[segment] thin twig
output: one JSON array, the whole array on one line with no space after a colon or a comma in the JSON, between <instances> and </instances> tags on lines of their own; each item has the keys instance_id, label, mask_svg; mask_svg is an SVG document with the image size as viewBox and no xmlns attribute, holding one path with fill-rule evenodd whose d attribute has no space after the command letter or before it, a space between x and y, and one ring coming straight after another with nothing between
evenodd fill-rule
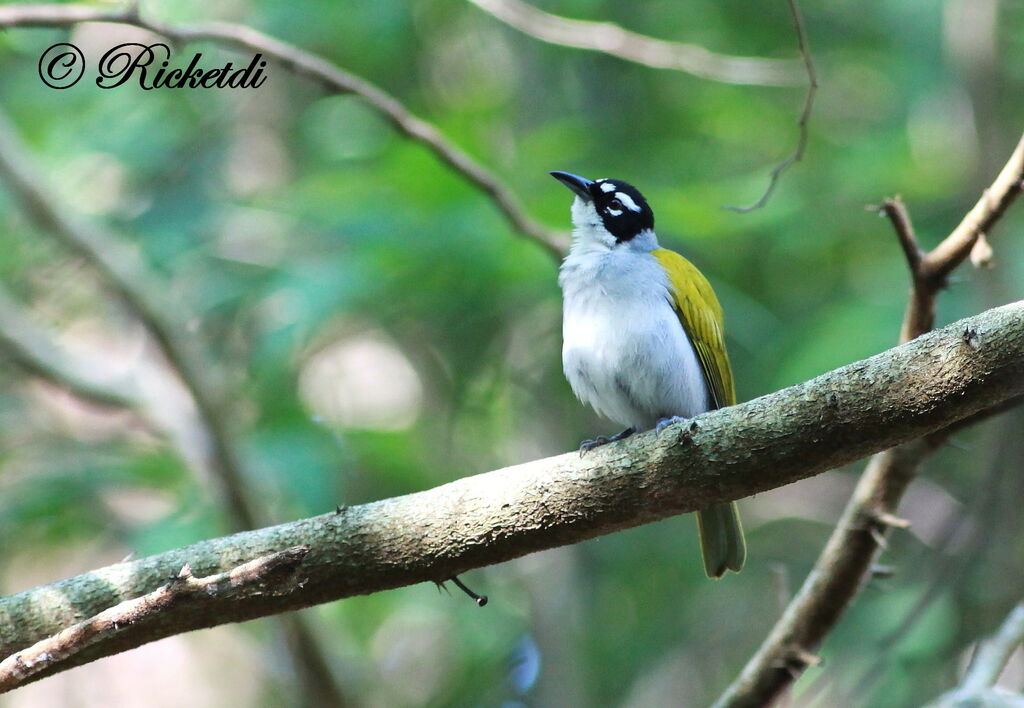
<instances>
[{"instance_id":1,"label":"thin twig","mask_svg":"<svg viewBox=\"0 0 1024 708\"><path fill-rule=\"evenodd\" d=\"M600 52L653 68L678 70L704 79L733 84L772 86L792 86L801 84L802 74L797 61L723 55L713 52L699 45L671 42L636 33L609 22L595 22L568 18L547 13L519 0L468 0L481 9L516 29L541 41L556 45Z\"/></svg>"},{"instance_id":2,"label":"thin twig","mask_svg":"<svg viewBox=\"0 0 1024 708\"><path fill-rule=\"evenodd\" d=\"M294 584L304 580L298 574L302 561L310 550L310 546L295 546L245 563L231 570L202 578L195 578L188 563L167 584L143 596L122 602L10 656L0 662L0 694L16 688L43 672L53 673L90 647L100 643L116 643L124 635L141 631L155 621L167 622L171 613L204 611L202 606L214 606L258 594L267 595L287 593Z\"/></svg>"},{"instance_id":3,"label":"thin twig","mask_svg":"<svg viewBox=\"0 0 1024 708\"><path fill-rule=\"evenodd\" d=\"M260 53L296 74L311 78L333 93L349 93L358 95L406 137L424 146L445 164L487 195L516 232L540 245L549 255L560 261L567 246L567 237L548 229L528 216L513 193L492 173L442 134L435 126L411 113L399 100L365 79L343 69L323 58L246 26L227 22L210 22L190 24L165 23L140 14L136 9L108 9L86 5L12 5L0 8L0 27L59 27L90 21L123 23L138 26L182 43L210 41L232 48Z\"/></svg>"},{"instance_id":4,"label":"thin twig","mask_svg":"<svg viewBox=\"0 0 1024 708\"><path fill-rule=\"evenodd\" d=\"M725 205L725 209L741 213L748 213L764 206L774 191L782 173L789 167L802 159L809 137L809 121L813 108L813 103L818 87L818 79L809 47L802 15L796 0L788 0L797 37L799 50L807 75L808 85L803 108L798 123L798 140L795 150L785 159L772 169L766 190L756 202L744 207Z\"/></svg>"},{"instance_id":5,"label":"thin twig","mask_svg":"<svg viewBox=\"0 0 1024 708\"><path fill-rule=\"evenodd\" d=\"M946 441L953 430L948 427L922 439L915 440L875 455L867 466L841 518L807 579L781 618L741 672L716 702L716 708L768 705L800 672L790 667L784 671L778 668L793 644L814 651L839 620L846 607L860 591L891 525L878 520L894 516L900 500L924 459ZM1019 192L1024 174L1024 136L991 187L956 229L930 253L921 255L919 267L928 270L928 277L922 277L920 271L911 273L912 292L900 334L900 342L910 341L933 327L934 306L939 287L935 273L948 274L969 255L973 235L992 228ZM898 208L894 225L901 244L908 244L913 231L906 211ZM972 331L963 332L965 345L972 346ZM908 265L916 260L908 256Z\"/></svg>"}]
</instances>

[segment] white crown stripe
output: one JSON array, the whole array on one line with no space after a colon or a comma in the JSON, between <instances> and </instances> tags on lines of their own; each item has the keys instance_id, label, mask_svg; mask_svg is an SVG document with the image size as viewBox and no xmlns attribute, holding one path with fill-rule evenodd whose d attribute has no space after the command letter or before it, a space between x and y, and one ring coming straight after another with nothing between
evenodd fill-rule
<instances>
[{"instance_id":1,"label":"white crown stripe","mask_svg":"<svg viewBox=\"0 0 1024 708\"><path fill-rule=\"evenodd\" d=\"M638 212L642 210L628 194L621 192L617 192L615 196L625 206L630 210L634 212Z\"/></svg>"}]
</instances>

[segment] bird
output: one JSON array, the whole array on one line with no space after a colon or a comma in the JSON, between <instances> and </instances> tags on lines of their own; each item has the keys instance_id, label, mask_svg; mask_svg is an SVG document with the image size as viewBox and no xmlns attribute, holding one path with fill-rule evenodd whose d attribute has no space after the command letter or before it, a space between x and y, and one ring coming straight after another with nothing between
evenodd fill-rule
<instances>
[{"instance_id":1,"label":"bird","mask_svg":"<svg viewBox=\"0 0 1024 708\"><path fill-rule=\"evenodd\" d=\"M591 180L568 172L554 171L549 173L575 194L571 209L574 239L558 275L563 297L563 339L562 358L564 373L575 395L605 418L628 427L616 435L583 441L580 455L599 446L621 440L639 431L660 430L679 420L736 403L735 385L725 344L722 308L708 280L690 261L674 251L660 247L654 228L654 213L643 195L632 184L616 179ZM737 505L733 502L705 507L696 514L703 564L708 577L720 578L728 571L739 572L745 563L746 546Z\"/></svg>"}]
</instances>

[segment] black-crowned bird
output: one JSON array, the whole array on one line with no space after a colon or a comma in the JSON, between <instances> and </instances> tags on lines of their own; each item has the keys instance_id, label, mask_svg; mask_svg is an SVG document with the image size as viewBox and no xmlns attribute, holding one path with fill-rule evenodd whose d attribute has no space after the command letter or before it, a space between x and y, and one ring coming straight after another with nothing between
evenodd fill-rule
<instances>
[{"instance_id":1,"label":"black-crowned bird","mask_svg":"<svg viewBox=\"0 0 1024 708\"><path fill-rule=\"evenodd\" d=\"M732 372L724 342L722 309L709 283L699 270L681 255L659 246L654 229L654 213L636 187L616 179L593 180L558 171L550 173L576 194L571 210L574 229L572 246L560 269L559 283L563 292L563 369L575 395L601 415L628 428L616 435L588 440L581 445L581 452L653 428L660 430L673 421L736 403ZM696 513L704 567L709 577L719 578L727 571L740 572L745 560L746 548L736 502L708 507Z\"/></svg>"}]
</instances>

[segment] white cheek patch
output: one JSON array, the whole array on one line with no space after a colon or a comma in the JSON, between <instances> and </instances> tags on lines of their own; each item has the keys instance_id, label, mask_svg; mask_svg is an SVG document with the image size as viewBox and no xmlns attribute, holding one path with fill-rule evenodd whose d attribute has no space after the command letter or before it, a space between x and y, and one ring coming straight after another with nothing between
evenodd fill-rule
<instances>
[{"instance_id":1,"label":"white cheek patch","mask_svg":"<svg viewBox=\"0 0 1024 708\"><path fill-rule=\"evenodd\" d=\"M629 195L622 192L617 192L615 196L620 202L630 210L634 212L638 212L642 210Z\"/></svg>"},{"instance_id":2,"label":"white cheek patch","mask_svg":"<svg viewBox=\"0 0 1024 708\"><path fill-rule=\"evenodd\" d=\"M615 191L615 185L610 182L601 182L601 189L603 193L609 193Z\"/></svg>"}]
</instances>

